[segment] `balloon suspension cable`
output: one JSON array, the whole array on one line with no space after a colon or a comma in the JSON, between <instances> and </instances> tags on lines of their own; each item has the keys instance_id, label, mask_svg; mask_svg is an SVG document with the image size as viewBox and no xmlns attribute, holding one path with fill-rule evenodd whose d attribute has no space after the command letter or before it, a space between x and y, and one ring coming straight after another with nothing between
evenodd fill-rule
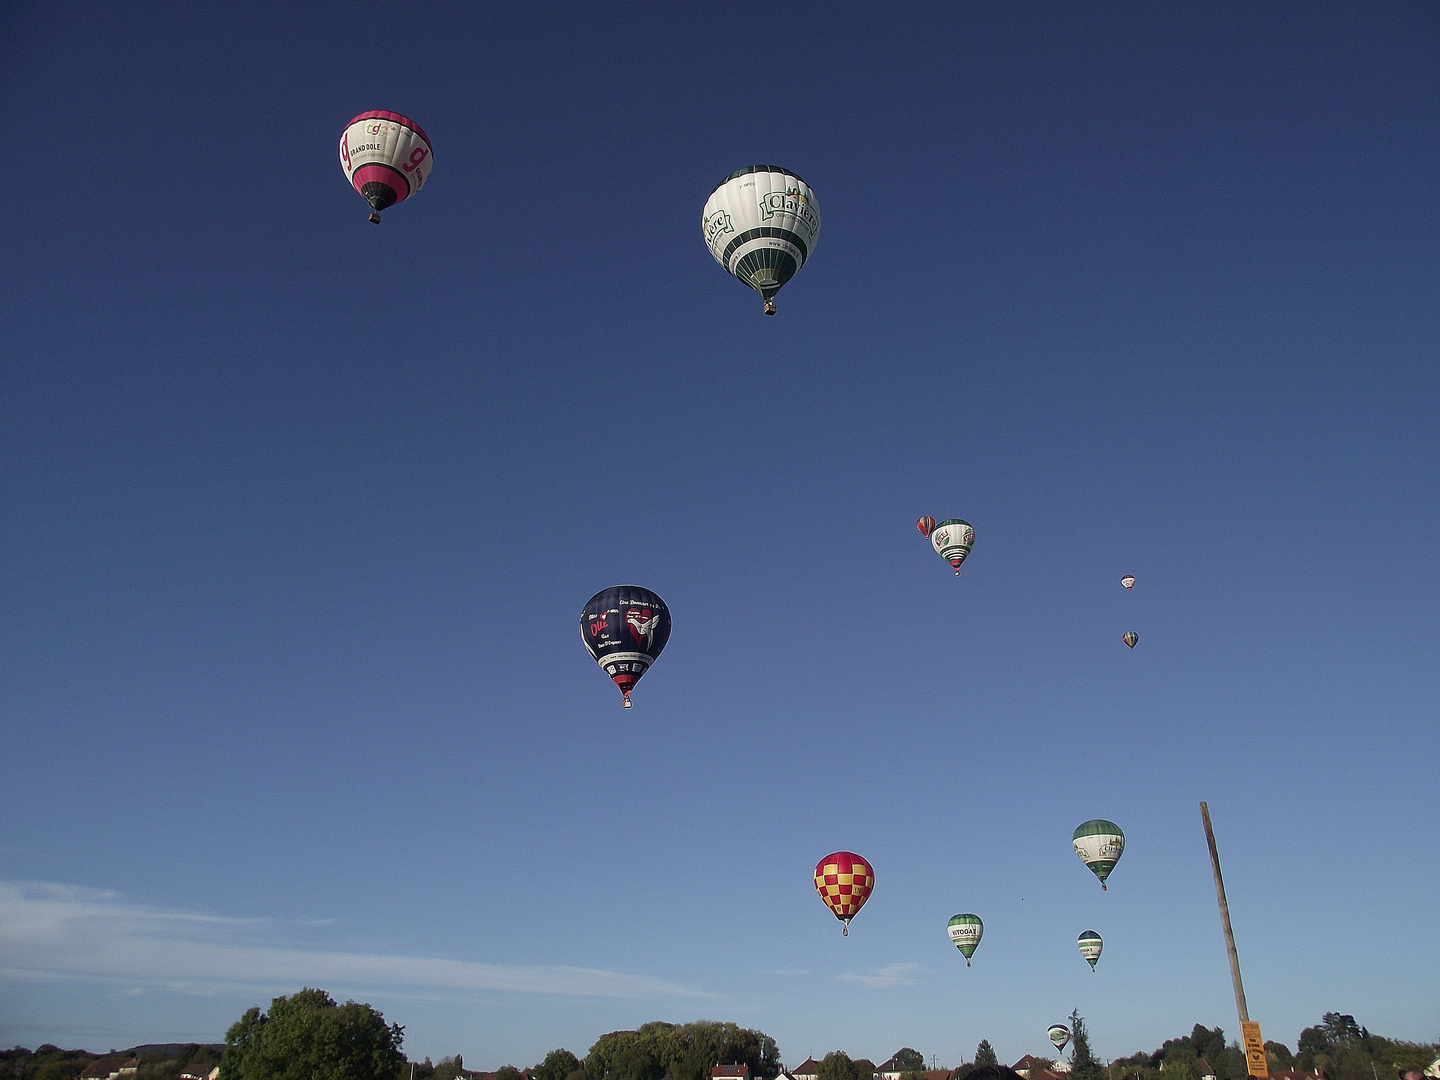
<instances>
[{"instance_id":1,"label":"balloon suspension cable","mask_svg":"<svg viewBox=\"0 0 1440 1080\"><path fill-rule=\"evenodd\" d=\"M368 220L373 224L379 225L381 221L380 214L376 211L372 210L369 215Z\"/></svg>"},{"instance_id":2,"label":"balloon suspension cable","mask_svg":"<svg viewBox=\"0 0 1440 1080\"><path fill-rule=\"evenodd\" d=\"M764 303L764 315L773 316L776 314L776 307L773 299L766 299Z\"/></svg>"}]
</instances>

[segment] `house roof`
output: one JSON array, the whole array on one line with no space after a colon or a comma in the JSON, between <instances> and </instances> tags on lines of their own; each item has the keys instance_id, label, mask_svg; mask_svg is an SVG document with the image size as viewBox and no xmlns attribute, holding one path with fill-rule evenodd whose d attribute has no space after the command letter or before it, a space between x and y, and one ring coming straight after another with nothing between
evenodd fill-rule
<instances>
[{"instance_id":1,"label":"house roof","mask_svg":"<svg viewBox=\"0 0 1440 1080\"><path fill-rule=\"evenodd\" d=\"M743 1064L739 1065L718 1065L713 1067L710 1074L712 1078L747 1078L751 1075L748 1065Z\"/></svg>"},{"instance_id":2,"label":"house roof","mask_svg":"<svg viewBox=\"0 0 1440 1080\"><path fill-rule=\"evenodd\" d=\"M139 1060L122 1054L101 1056L89 1064L80 1074L81 1080L90 1080L90 1078L108 1078L111 1074L127 1068L138 1068Z\"/></svg>"},{"instance_id":3,"label":"house roof","mask_svg":"<svg viewBox=\"0 0 1440 1080\"><path fill-rule=\"evenodd\" d=\"M1037 1058L1033 1055L1027 1054L1013 1064L1012 1068L1018 1072L1023 1072L1033 1067L1044 1059Z\"/></svg>"},{"instance_id":4,"label":"house roof","mask_svg":"<svg viewBox=\"0 0 1440 1080\"><path fill-rule=\"evenodd\" d=\"M819 1064L812 1056L807 1058L801 1065L794 1069L789 1071L792 1076L806 1076L818 1074Z\"/></svg>"},{"instance_id":5,"label":"house roof","mask_svg":"<svg viewBox=\"0 0 1440 1080\"><path fill-rule=\"evenodd\" d=\"M1199 1075L1203 1077L1216 1075L1214 1070L1206 1058L1201 1057L1196 1060L1196 1067Z\"/></svg>"}]
</instances>

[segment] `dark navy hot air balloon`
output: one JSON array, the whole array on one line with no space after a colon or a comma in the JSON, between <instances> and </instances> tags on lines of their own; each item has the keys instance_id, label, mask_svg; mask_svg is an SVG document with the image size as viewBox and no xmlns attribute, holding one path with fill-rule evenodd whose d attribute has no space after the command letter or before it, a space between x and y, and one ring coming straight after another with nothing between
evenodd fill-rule
<instances>
[{"instance_id":1,"label":"dark navy hot air balloon","mask_svg":"<svg viewBox=\"0 0 1440 1080\"><path fill-rule=\"evenodd\" d=\"M626 585L603 589L586 604L580 619L580 633L585 646L604 672L611 677L623 694L623 707L631 708L630 694L638 681L659 656L668 640L671 630L671 615L663 600L656 594L640 586Z\"/></svg>"}]
</instances>

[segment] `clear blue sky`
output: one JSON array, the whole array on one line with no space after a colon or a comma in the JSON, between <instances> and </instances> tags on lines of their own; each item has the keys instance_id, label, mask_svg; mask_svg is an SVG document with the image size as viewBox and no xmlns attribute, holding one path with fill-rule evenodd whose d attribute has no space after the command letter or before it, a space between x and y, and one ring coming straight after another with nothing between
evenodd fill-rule
<instances>
[{"instance_id":1,"label":"clear blue sky","mask_svg":"<svg viewBox=\"0 0 1440 1080\"><path fill-rule=\"evenodd\" d=\"M1150 1048L1200 1022L1238 1032L1197 805L1208 798L1219 835L1253 1016L1283 1042L1334 1009L1394 1038L1440 1039L1436 937L1440 562L1440 6L1415 4L810 6L377 6L10 3L0 15L0 71L12 181L0 244L0 1042L104 1048L221 1036L245 1008L308 984L371 1002L407 1028L406 1050L493 1068L653 1019L730 1018L776 1036L787 1064L837 1048L879 1060L906 1043L953 1065L986 1036L1006 1059L1045 1049L1044 1029L1078 1005L1105 1057ZM819 245L771 318L705 251L699 211L722 176L757 161L787 165L813 185L824 213ZM595 590L624 581L655 588L673 608L674 637L628 710L577 641L578 611ZM373 228L334 156L342 125L372 107L413 115L434 140L432 181ZM840 847L872 860L878 888L845 940L810 885L815 859ZM1096 815L1122 823L1130 846L1105 895L1069 849L1074 824ZM922 513L973 521L978 543L958 582L913 528ZM955 911L981 913L986 935L969 970L944 935ZM1107 942L1095 975L1074 946L1087 927Z\"/></svg>"}]
</instances>

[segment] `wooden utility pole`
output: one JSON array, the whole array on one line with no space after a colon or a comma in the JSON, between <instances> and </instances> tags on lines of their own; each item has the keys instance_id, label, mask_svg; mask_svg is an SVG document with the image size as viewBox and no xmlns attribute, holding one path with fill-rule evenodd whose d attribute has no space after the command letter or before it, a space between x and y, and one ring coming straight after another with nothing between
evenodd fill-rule
<instances>
[{"instance_id":1,"label":"wooden utility pole","mask_svg":"<svg viewBox=\"0 0 1440 1080\"><path fill-rule=\"evenodd\" d=\"M1212 867L1225 942L1232 976L1232 981L1245 1049L1249 1076L1253 1078L1268 1078L1269 1074L1267 1057L1258 1023L1250 1021L1241 975L1216 844L1207 803L1201 800L1200 806Z\"/></svg>"},{"instance_id":2,"label":"wooden utility pole","mask_svg":"<svg viewBox=\"0 0 1440 1080\"><path fill-rule=\"evenodd\" d=\"M1235 997L1240 1020L1242 1024L1250 1021L1240 970L1217 849L1207 804L1202 800L1200 806L1213 872L1225 943L1227 949Z\"/></svg>"}]
</instances>

